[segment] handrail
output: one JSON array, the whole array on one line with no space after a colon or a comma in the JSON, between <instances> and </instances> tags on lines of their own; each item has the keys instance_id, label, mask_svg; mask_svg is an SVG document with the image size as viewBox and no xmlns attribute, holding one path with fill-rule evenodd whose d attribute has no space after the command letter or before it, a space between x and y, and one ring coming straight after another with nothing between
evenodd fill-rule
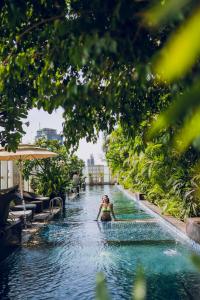
<instances>
[{"instance_id":1,"label":"handrail","mask_svg":"<svg viewBox=\"0 0 200 300\"><path fill-rule=\"evenodd\" d=\"M54 197L54 198L50 200L49 207L50 213L53 214L53 211L54 207L58 205L60 208L61 209L63 209L63 201L61 197Z\"/></svg>"}]
</instances>

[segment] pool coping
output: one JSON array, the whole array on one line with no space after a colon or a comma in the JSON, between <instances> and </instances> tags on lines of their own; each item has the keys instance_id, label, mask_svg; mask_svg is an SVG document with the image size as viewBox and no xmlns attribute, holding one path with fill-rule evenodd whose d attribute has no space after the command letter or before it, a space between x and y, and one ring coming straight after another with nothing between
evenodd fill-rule
<instances>
[{"instance_id":1,"label":"pool coping","mask_svg":"<svg viewBox=\"0 0 200 300\"><path fill-rule=\"evenodd\" d=\"M197 243L186 235L186 224L182 221L179 220L174 217L167 215L163 215L160 208L146 200L139 200L137 196L137 193L135 193L127 189L125 189L120 185L116 185L117 188L124 193L127 197L131 199L135 202L146 212L152 216L157 218L160 222L160 223L166 227L182 240L191 246L193 250L199 253L200 253L200 244Z\"/></svg>"}]
</instances>

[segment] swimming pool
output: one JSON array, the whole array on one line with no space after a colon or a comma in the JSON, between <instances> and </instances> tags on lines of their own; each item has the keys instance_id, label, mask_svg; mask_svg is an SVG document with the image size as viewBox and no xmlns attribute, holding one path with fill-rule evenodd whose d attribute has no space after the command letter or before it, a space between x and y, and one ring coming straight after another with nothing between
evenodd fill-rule
<instances>
[{"instance_id":1,"label":"swimming pool","mask_svg":"<svg viewBox=\"0 0 200 300\"><path fill-rule=\"evenodd\" d=\"M112 299L131 299L132 286L138 263L142 265L145 271L147 283L147 299L200 299L200 274L196 272L190 260L191 251L189 247L177 239L173 234L166 230L154 219L138 208L134 202L126 197L122 192L111 186L90 187L79 198L67 202L65 216L54 221L46 226L36 235L32 238L28 245L16 251L0 264L0 299L55 299L84 300L95 299L95 283L97 271L103 271L106 277L109 291ZM117 217L128 221L103 224L92 221L96 218L101 194L108 194L112 200ZM129 219L146 219L145 223L130 223Z\"/></svg>"}]
</instances>

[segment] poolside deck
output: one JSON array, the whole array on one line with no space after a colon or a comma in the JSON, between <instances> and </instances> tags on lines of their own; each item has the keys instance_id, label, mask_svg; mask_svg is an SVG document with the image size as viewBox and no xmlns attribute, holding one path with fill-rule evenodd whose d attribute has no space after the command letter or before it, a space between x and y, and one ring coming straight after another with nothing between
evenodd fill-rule
<instances>
[{"instance_id":1,"label":"poolside deck","mask_svg":"<svg viewBox=\"0 0 200 300\"><path fill-rule=\"evenodd\" d=\"M31 226L23 229L22 232L22 245L25 246L26 246L32 237L39 232L40 229L47 223L51 220L57 215L61 212L61 208L56 207L50 212L48 209L42 211L44 212L35 214L32 223L31 221Z\"/></svg>"},{"instance_id":2,"label":"poolside deck","mask_svg":"<svg viewBox=\"0 0 200 300\"><path fill-rule=\"evenodd\" d=\"M54 207L51 211L48 209L43 210L43 212L34 214L34 218L32 215L32 211L31 210L21 211L14 211L10 212L8 220L11 224L6 227L6 232L10 232L12 230L9 228L15 228L17 224L19 228L19 224L21 229L20 234L20 240L18 237L18 244L20 244L22 240L22 244L26 244L33 235L39 231L42 226L51 220L62 211L60 207ZM24 214L26 214L26 218L28 222L27 228L22 228L22 226L24 218ZM8 240L9 235L7 234L6 235ZM22 237L21 235L21 230L22 232ZM4 255L3 258L5 258ZM1 255L1 250L0 253Z\"/></svg>"}]
</instances>

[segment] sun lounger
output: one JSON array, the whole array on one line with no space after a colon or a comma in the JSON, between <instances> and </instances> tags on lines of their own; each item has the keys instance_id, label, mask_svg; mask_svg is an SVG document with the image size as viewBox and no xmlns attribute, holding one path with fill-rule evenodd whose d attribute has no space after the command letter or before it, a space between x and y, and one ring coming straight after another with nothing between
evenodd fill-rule
<instances>
[{"instance_id":1,"label":"sun lounger","mask_svg":"<svg viewBox=\"0 0 200 300\"><path fill-rule=\"evenodd\" d=\"M28 203L36 205L36 213L41 213L43 210L43 201L41 200L35 200Z\"/></svg>"},{"instance_id":2,"label":"sun lounger","mask_svg":"<svg viewBox=\"0 0 200 300\"><path fill-rule=\"evenodd\" d=\"M32 212L32 219L36 211L37 205L33 203L29 203L31 204L25 204L26 211L27 210L31 210ZM16 205L12 207L9 209L12 211L21 211L25 208L24 207L23 205Z\"/></svg>"},{"instance_id":3,"label":"sun lounger","mask_svg":"<svg viewBox=\"0 0 200 300\"><path fill-rule=\"evenodd\" d=\"M43 209L48 209L49 207L50 199L49 197L45 197L40 195L35 194L35 193L24 191L23 194L24 199L26 202L41 201L43 202Z\"/></svg>"},{"instance_id":4,"label":"sun lounger","mask_svg":"<svg viewBox=\"0 0 200 300\"><path fill-rule=\"evenodd\" d=\"M19 211L15 211L9 212L9 219L23 219L24 217L24 215L26 215L26 219L30 221L32 218L32 210L28 210L24 211L23 210Z\"/></svg>"}]
</instances>

